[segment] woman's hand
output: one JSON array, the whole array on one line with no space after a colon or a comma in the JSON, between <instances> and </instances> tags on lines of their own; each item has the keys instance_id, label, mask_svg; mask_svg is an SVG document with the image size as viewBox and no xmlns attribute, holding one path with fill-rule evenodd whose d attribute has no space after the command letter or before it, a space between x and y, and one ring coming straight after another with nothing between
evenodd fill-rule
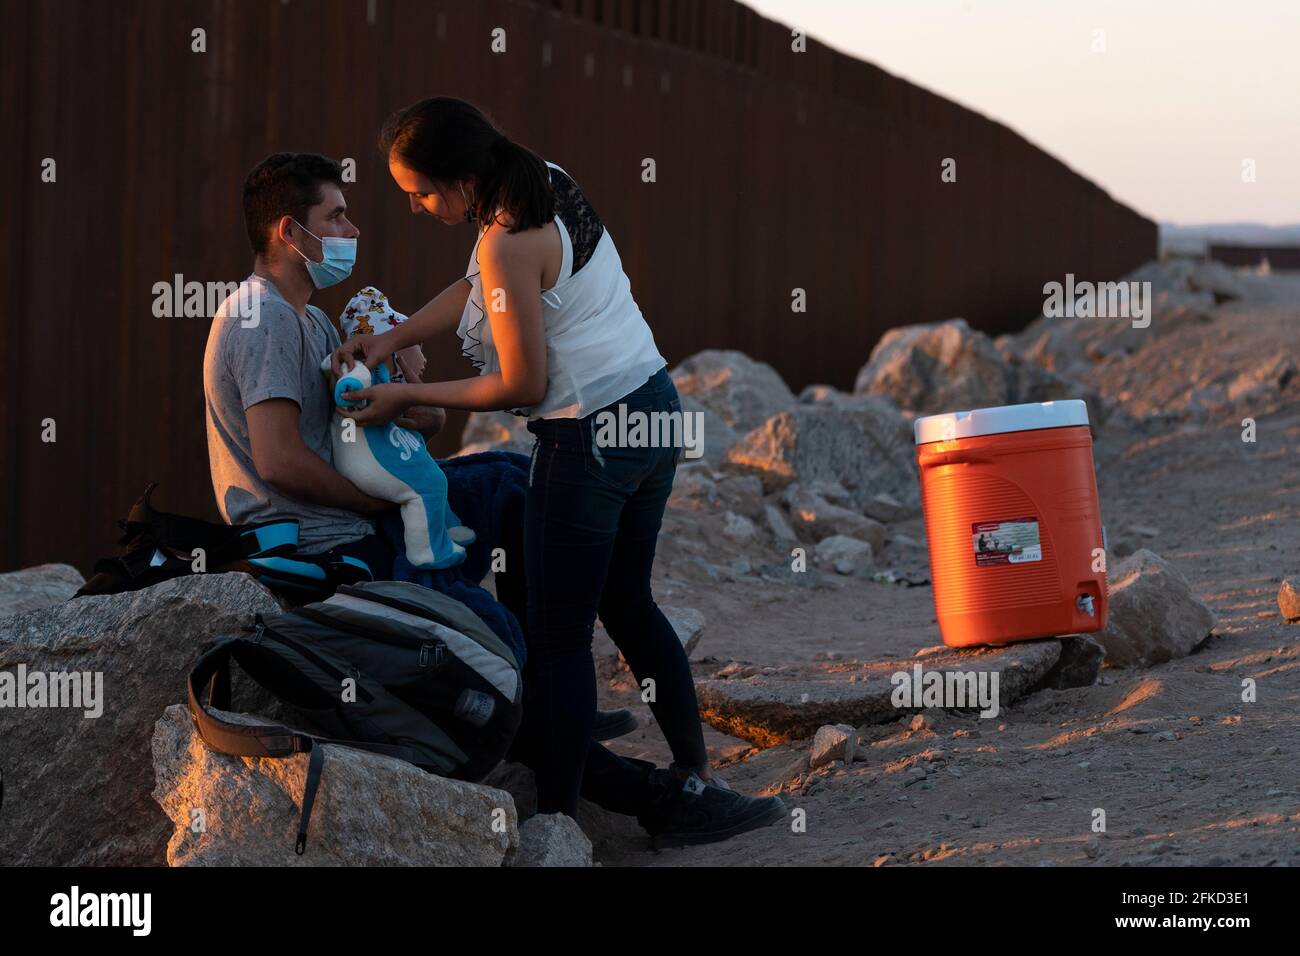
<instances>
[{"instance_id":1,"label":"woman's hand","mask_svg":"<svg viewBox=\"0 0 1300 956\"><path fill-rule=\"evenodd\" d=\"M402 384L389 383L373 385L364 389L344 392L342 397L352 402L367 401L366 407L359 409L350 409L337 405L337 411L344 417L353 419L358 426L384 425L399 417L412 404L408 392L409 386Z\"/></svg>"},{"instance_id":2,"label":"woman's hand","mask_svg":"<svg viewBox=\"0 0 1300 956\"><path fill-rule=\"evenodd\" d=\"M345 371L360 362L370 369L376 368L393 354L388 332L378 336L372 335L357 335L351 337L331 354L331 364L335 377L342 376Z\"/></svg>"}]
</instances>

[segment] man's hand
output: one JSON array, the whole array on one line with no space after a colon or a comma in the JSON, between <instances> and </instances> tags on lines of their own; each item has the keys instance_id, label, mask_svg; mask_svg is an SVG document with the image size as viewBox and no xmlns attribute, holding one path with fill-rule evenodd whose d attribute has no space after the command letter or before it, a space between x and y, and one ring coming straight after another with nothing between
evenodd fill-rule
<instances>
[{"instance_id":1,"label":"man's hand","mask_svg":"<svg viewBox=\"0 0 1300 956\"><path fill-rule=\"evenodd\" d=\"M446 419L446 412L442 407L417 405L408 407L400 417L395 420L398 426L416 431L427 439L439 433L445 425Z\"/></svg>"}]
</instances>

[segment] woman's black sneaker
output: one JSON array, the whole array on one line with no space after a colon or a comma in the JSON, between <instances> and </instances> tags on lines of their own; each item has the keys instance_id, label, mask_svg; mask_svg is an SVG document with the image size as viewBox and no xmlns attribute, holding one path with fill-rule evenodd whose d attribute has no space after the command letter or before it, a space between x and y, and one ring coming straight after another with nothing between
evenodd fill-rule
<instances>
[{"instance_id":1,"label":"woman's black sneaker","mask_svg":"<svg viewBox=\"0 0 1300 956\"><path fill-rule=\"evenodd\" d=\"M654 794L647 809L637 817L639 823L655 840L656 844L699 844L721 841L751 830L767 826L786 816L786 807L779 797L749 797L728 789L709 785L692 772L682 776L669 770L657 769L651 772L650 781Z\"/></svg>"},{"instance_id":2,"label":"woman's black sneaker","mask_svg":"<svg viewBox=\"0 0 1300 956\"><path fill-rule=\"evenodd\" d=\"M638 728L639 722L633 713L626 709L609 711L596 710L592 739L596 741L604 741L623 736Z\"/></svg>"}]
</instances>

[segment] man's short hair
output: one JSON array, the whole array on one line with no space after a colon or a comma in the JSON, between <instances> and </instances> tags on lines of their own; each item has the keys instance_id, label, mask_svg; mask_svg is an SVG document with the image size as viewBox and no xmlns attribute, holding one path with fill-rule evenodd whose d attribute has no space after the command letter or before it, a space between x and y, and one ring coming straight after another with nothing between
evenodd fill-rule
<instances>
[{"instance_id":1,"label":"man's short hair","mask_svg":"<svg viewBox=\"0 0 1300 956\"><path fill-rule=\"evenodd\" d=\"M269 246L269 230L282 216L289 215L305 226L308 210L321 201L321 183L331 182L343 188L342 168L339 162L319 154L282 152L270 155L255 166L247 176L243 189L243 205L249 241L255 255L265 255Z\"/></svg>"}]
</instances>

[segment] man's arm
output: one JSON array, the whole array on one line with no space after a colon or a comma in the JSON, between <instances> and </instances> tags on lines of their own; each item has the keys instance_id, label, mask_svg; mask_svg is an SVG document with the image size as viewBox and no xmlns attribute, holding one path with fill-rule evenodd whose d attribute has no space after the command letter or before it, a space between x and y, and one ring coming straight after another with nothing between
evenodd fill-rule
<instances>
[{"instance_id":1,"label":"man's arm","mask_svg":"<svg viewBox=\"0 0 1300 956\"><path fill-rule=\"evenodd\" d=\"M392 503L367 495L304 444L298 428L300 412L298 404L290 399L275 398L260 402L247 408L246 413L254 465L261 479L287 496L312 503L346 509L363 515L374 516L394 507Z\"/></svg>"},{"instance_id":2,"label":"man's arm","mask_svg":"<svg viewBox=\"0 0 1300 956\"><path fill-rule=\"evenodd\" d=\"M413 405L405 410L402 416L395 420L398 425L418 432L427 440L437 434L446 426L446 411L440 407L423 405ZM400 370L405 381L409 383L421 382L426 360L421 347L415 344L393 354L392 360Z\"/></svg>"},{"instance_id":3,"label":"man's arm","mask_svg":"<svg viewBox=\"0 0 1300 956\"><path fill-rule=\"evenodd\" d=\"M411 429L423 436L426 440L439 433L445 425L446 419L445 409L436 406L414 405L409 407L404 411L403 415L395 420L400 427Z\"/></svg>"}]
</instances>

